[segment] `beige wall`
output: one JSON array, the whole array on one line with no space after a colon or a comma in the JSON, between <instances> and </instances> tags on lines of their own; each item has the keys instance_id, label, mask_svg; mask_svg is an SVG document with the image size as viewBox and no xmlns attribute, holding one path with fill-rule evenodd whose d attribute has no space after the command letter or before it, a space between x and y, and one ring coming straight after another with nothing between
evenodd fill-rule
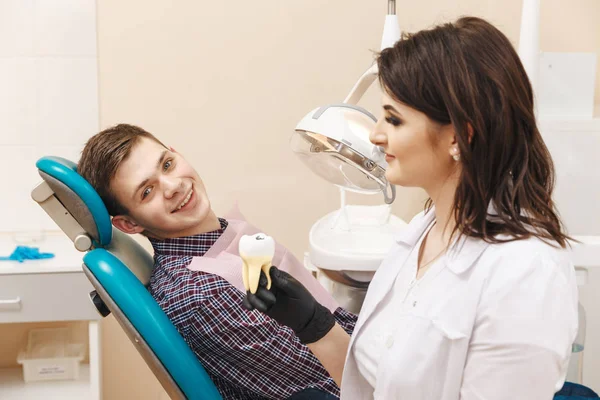
<instances>
[{"instance_id":1,"label":"beige wall","mask_svg":"<svg viewBox=\"0 0 600 400\"><path fill-rule=\"evenodd\" d=\"M98 0L98 43L101 127L122 122L139 124L154 133L181 152L195 165L207 184L215 210L223 214L236 200L247 217L287 245L299 256L306 249L308 228L320 217L338 206L338 195L334 188L315 177L292 156L288 146L289 135L300 118L317 105L341 101L361 73L366 69L379 45L386 6L385 0L218 1ZM567 4L558 0L543 1L541 46L543 51L584 51L600 53L600 3L596 0L575 0ZM102 324L105 399L161 398L159 386L115 322L111 318ZM518 41L521 1L434 0L414 2L398 1L397 6L402 29L415 30L465 14L483 16L498 25L514 42ZM423 193L401 188L393 210L407 220L423 206ZM375 111L378 101L377 90L372 90L362 104ZM379 198L361 199L352 195L352 201L376 202ZM595 94L600 105L600 71Z\"/></svg>"}]
</instances>

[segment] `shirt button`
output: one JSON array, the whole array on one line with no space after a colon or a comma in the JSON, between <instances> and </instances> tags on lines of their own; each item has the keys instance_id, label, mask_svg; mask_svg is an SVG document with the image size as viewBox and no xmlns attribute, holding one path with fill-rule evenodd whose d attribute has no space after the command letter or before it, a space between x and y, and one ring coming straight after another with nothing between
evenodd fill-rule
<instances>
[{"instance_id":1,"label":"shirt button","mask_svg":"<svg viewBox=\"0 0 600 400\"><path fill-rule=\"evenodd\" d=\"M387 339L385 344L388 349L392 347L394 343L394 339L393 336L389 335Z\"/></svg>"}]
</instances>

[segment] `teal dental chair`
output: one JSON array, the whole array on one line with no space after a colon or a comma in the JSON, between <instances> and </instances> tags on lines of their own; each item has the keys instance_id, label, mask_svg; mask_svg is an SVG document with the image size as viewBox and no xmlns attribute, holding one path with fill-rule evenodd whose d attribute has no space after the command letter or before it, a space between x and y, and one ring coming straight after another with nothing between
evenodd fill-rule
<instances>
[{"instance_id":1,"label":"teal dental chair","mask_svg":"<svg viewBox=\"0 0 600 400\"><path fill-rule=\"evenodd\" d=\"M206 400L223 399L200 362L146 288L153 268L153 257L131 237L113 228L106 208L96 191L77 172L76 164L60 157L42 157L36 164L43 181L33 189L32 197L70 238L78 250L86 253L83 257L83 270L95 289L89 296L103 318L112 313L172 399Z\"/></svg>"}]
</instances>

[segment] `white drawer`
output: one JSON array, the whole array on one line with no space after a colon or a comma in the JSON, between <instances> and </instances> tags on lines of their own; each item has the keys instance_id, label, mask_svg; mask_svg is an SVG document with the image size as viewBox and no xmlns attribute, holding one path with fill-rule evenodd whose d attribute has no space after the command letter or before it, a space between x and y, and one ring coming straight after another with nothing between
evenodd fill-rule
<instances>
[{"instance_id":1,"label":"white drawer","mask_svg":"<svg viewBox=\"0 0 600 400\"><path fill-rule=\"evenodd\" d=\"M82 271L63 273L7 274L0 275L0 323L47 321L85 320L95 320L101 318L89 298L89 292L94 289Z\"/></svg>"}]
</instances>

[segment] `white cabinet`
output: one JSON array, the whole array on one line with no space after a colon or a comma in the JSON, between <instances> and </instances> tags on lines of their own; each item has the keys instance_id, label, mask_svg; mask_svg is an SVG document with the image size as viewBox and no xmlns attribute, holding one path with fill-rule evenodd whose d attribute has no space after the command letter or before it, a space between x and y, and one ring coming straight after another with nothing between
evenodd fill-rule
<instances>
[{"instance_id":1,"label":"white cabinet","mask_svg":"<svg viewBox=\"0 0 600 400\"><path fill-rule=\"evenodd\" d=\"M89 320L96 319L96 312L88 300L88 294L94 289L82 272L71 272L65 273L57 272L55 273L12 274L1 275L0 284L0 323L51 321Z\"/></svg>"},{"instance_id":2,"label":"white cabinet","mask_svg":"<svg viewBox=\"0 0 600 400\"><path fill-rule=\"evenodd\" d=\"M43 239L27 244L32 247L39 247L41 252L52 252L56 256L51 259L26 261L22 263L11 261L0 261L0 324L35 322L68 321L88 321L89 329L89 365L82 365L80 379L76 381L56 381L24 383L21 368L10 368L0 369L0 399L5 400L66 399L89 400L100 400L100 342L98 322L100 318L89 298L89 292L94 290L81 268L83 253L77 252L67 237L61 233L46 235ZM0 255L9 255L17 244L10 235L0 236Z\"/></svg>"}]
</instances>

